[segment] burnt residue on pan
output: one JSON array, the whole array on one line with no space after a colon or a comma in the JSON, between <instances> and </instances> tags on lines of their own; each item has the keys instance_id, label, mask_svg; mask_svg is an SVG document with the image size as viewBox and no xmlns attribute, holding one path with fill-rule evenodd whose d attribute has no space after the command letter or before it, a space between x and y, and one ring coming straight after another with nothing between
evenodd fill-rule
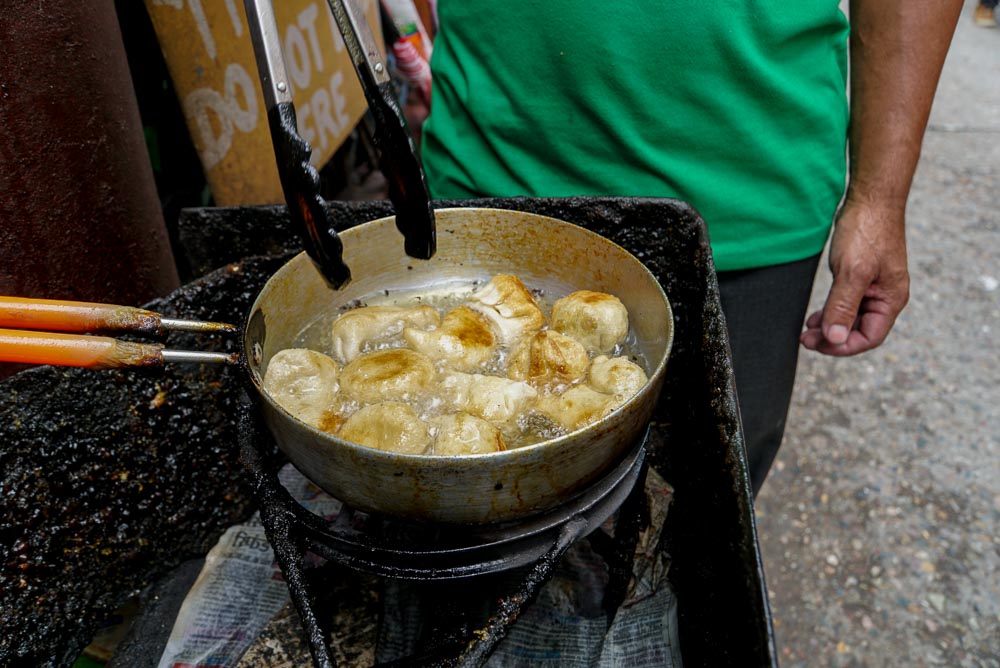
<instances>
[{"instance_id":1,"label":"burnt residue on pan","mask_svg":"<svg viewBox=\"0 0 1000 668\"><path fill-rule=\"evenodd\" d=\"M236 368L211 365L170 365L162 371L93 371L44 367L25 371L0 383L0 652L0 665L70 664L92 636L98 624L131 596L184 560L206 552L226 527L252 513L252 503L237 460L235 413L243 382ZM285 258L249 261L226 267L149 306L164 314L240 323L260 287ZM228 350L236 348L236 336L176 334L167 341L178 348Z\"/></svg>"}]
</instances>

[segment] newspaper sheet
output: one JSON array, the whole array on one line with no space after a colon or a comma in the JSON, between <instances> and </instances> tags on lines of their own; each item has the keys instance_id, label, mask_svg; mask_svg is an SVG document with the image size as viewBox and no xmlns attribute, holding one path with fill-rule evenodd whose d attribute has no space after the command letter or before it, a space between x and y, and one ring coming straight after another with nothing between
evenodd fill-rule
<instances>
[{"instance_id":1,"label":"newspaper sheet","mask_svg":"<svg viewBox=\"0 0 1000 668\"><path fill-rule=\"evenodd\" d=\"M230 527L208 555L202 571L183 603L157 668L214 668L234 666L270 619L278 613L289 600L289 593L264 532L259 515L255 514L246 523ZM279 479L293 497L311 511L328 518L334 518L342 504L322 491L288 464L279 474Z\"/></svg>"}]
</instances>

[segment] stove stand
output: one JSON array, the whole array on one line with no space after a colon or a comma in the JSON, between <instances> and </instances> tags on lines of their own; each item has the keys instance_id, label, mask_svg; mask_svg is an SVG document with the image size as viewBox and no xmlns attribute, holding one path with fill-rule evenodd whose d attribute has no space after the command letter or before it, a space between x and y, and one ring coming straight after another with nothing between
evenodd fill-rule
<instances>
[{"instance_id":1,"label":"stove stand","mask_svg":"<svg viewBox=\"0 0 1000 668\"><path fill-rule=\"evenodd\" d=\"M442 594L463 589L448 586L446 582L522 569L497 598L496 605L482 629L480 616L473 619L457 606L442 606L447 622L437 627L435 647L420 654L382 666L482 666L524 609L530 604L547 581L567 549L580 538L590 535L592 548L607 561L610 579L603 604L610 618L623 601L632 572L632 561L639 532L649 513L644 492L646 433L612 471L558 508L523 520L501 524L452 526L407 521L358 511L345 506L334 521L328 521L298 504L278 480L277 471L287 462L248 402L240 413L241 460L251 479L262 522L304 628L315 665L324 668L335 666L316 610L305 567L305 553L312 552L330 563L387 578L440 583ZM619 510L613 538L595 530Z\"/></svg>"}]
</instances>

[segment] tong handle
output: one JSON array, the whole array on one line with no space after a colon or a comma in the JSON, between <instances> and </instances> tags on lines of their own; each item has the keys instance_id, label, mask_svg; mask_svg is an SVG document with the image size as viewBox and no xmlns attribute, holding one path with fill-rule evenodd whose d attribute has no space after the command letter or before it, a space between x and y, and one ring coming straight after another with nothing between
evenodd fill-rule
<instances>
[{"instance_id":1,"label":"tong handle","mask_svg":"<svg viewBox=\"0 0 1000 668\"><path fill-rule=\"evenodd\" d=\"M289 213L296 225L304 248L332 287L336 289L346 285L351 279L350 269L343 260L343 246L327 210L319 194L319 174L309 161L311 147L298 133L295 109L291 102L281 103L268 110L268 120L272 142L279 168L279 176Z\"/></svg>"},{"instance_id":2,"label":"tong handle","mask_svg":"<svg viewBox=\"0 0 1000 668\"><path fill-rule=\"evenodd\" d=\"M319 194L319 174L309 161L311 150L309 145L298 133L290 86L281 50L276 22L270 0L243 0L268 117L269 127L282 189L289 213L298 231L304 248L332 287L336 289L347 283L352 276L342 257L343 246Z\"/></svg>"},{"instance_id":3,"label":"tong handle","mask_svg":"<svg viewBox=\"0 0 1000 668\"><path fill-rule=\"evenodd\" d=\"M167 318L158 313L134 307L97 303L0 296L0 328L7 328L69 332L114 331L129 331L142 334L161 335L168 330L202 332L234 332L237 328L230 324Z\"/></svg>"},{"instance_id":4,"label":"tong handle","mask_svg":"<svg viewBox=\"0 0 1000 668\"><path fill-rule=\"evenodd\" d=\"M379 154L379 165L388 182L390 199L394 203L397 229L404 235L406 255L420 259L430 259L436 251L436 230L434 213L421 163L417 155L416 147L403 114L395 97L387 67L383 61L374 36L362 12L354 0L327 0L341 33L358 77L376 127L374 142Z\"/></svg>"}]
</instances>

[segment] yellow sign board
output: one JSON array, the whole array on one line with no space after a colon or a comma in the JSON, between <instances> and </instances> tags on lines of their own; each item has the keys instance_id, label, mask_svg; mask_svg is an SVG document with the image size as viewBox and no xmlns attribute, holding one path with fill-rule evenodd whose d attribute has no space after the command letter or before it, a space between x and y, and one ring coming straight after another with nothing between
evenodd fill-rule
<instances>
[{"instance_id":1,"label":"yellow sign board","mask_svg":"<svg viewBox=\"0 0 1000 668\"><path fill-rule=\"evenodd\" d=\"M242 0L145 0L191 133L216 203L223 206L283 202L253 50ZM300 135L312 146L312 165L322 166L349 135L367 107L342 37L325 0L272 0L285 62L293 92ZM382 35L377 0L360 0L374 35Z\"/></svg>"}]
</instances>

